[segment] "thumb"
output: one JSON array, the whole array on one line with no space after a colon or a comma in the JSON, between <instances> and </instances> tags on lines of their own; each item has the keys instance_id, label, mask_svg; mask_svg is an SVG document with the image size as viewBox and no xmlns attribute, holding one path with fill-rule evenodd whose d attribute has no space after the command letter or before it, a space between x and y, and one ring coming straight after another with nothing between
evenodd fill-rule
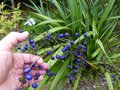
<instances>
[{"instance_id":1,"label":"thumb","mask_svg":"<svg viewBox=\"0 0 120 90\"><path fill-rule=\"evenodd\" d=\"M12 48L16 46L18 43L22 42L28 38L29 34L28 32L19 33L17 32L12 32L5 37L5 38L0 41L0 50L12 50Z\"/></svg>"}]
</instances>

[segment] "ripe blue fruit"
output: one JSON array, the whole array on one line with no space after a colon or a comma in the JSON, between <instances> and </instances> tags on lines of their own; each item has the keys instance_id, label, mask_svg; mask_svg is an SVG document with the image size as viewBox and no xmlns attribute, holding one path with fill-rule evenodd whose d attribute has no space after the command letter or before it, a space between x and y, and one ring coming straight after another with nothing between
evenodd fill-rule
<instances>
[{"instance_id":1,"label":"ripe blue fruit","mask_svg":"<svg viewBox=\"0 0 120 90\"><path fill-rule=\"evenodd\" d=\"M78 65L75 65L75 69L78 69Z\"/></svg>"},{"instance_id":2,"label":"ripe blue fruit","mask_svg":"<svg viewBox=\"0 0 120 90\"><path fill-rule=\"evenodd\" d=\"M32 70L31 69L30 67L26 67L25 69L24 67L24 73L28 73Z\"/></svg>"},{"instance_id":3,"label":"ripe blue fruit","mask_svg":"<svg viewBox=\"0 0 120 90\"><path fill-rule=\"evenodd\" d=\"M79 71L77 70L73 70L73 73L77 73Z\"/></svg>"},{"instance_id":4,"label":"ripe blue fruit","mask_svg":"<svg viewBox=\"0 0 120 90\"><path fill-rule=\"evenodd\" d=\"M119 75L118 80L120 80L120 76Z\"/></svg>"},{"instance_id":5,"label":"ripe blue fruit","mask_svg":"<svg viewBox=\"0 0 120 90\"><path fill-rule=\"evenodd\" d=\"M74 35L77 37L80 35L77 33Z\"/></svg>"},{"instance_id":6,"label":"ripe blue fruit","mask_svg":"<svg viewBox=\"0 0 120 90\"><path fill-rule=\"evenodd\" d=\"M33 76L31 74L27 74L26 77L27 80L32 80Z\"/></svg>"},{"instance_id":7,"label":"ripe blue fruit","mask_svg":"<svg viewBox=\"0 0 120 90\"><path fill-rule=\"evenodd\" d=\"M39 77L40 75L40 73L36 73L36 75L34 76Z\"/></svg>"},{"instance_id":8,"label":"ripe blue fruit","mask_svg":"<svg viewBox=\"0 0 120 90\"><path fill-rule=\"evenodd\" d=\"M23 33L23 30L19 30L20 33Z\"/></svg>"},{"instance_id":9,"label":"ripe blue fruit","mask_svg":"<svg viewBox=\"0 0 120 90\"><path fill-rule=\"evenodd\" d=\"M85 32L84 37L86 38L88 36Z\"/></svg>"},{"instance_id":10,"label":"ripe blue fruit","mask_svg":"<svg viewBox=\"0 0 120 90\"><path fill-rule=\"evenodd\" d=\"M70 45L69 44L66 46L67 50L71 49L70 48Z\"/></svg>"},{"instance_id":11,"label":"ripe blue fruit","mask_svg":"<svg viewBox=\"0 0 120 90\"><path fill-rule=\"evenodd\" d=\"M21 88L20 86L19 90L23 90L22 86Z\"/></svg>"},{"instance_id":12,"label":"ripe blue fruit","mask_svg":"<svg viewBox=\"0 0 120 90\"><path fill-rule=\"evenodd\" d=\"M46 72L49 73L51 71L48 69L46 69Z\"/></svg>"},{"instance_id":13,"label":"ripe blue fruit","mask_svg":"<svg viewBox=\"0 0 120 90\"><path fill-rule=\"evenodd\" d=\"M78 49L81 49L82 47L82 45L80 43L78 46Z\"/></svg>"},{"instance_id":14,"label":"ripe blue fruit","mask_svg":"<svg viewBox=\"0 0 120 90\"><path fill-rule=\"evenodd\" d=\"M71 67L71 65L69 65L66 67L70 69Z\"/></svg>"},{"instance_id":15,"label":"ripe blue fruit","mask_svg":"<svg viewBox=\"0 0 120 90\"><path fill-rule=\"evenodd\" d=\"M51 73L47 73L47 77L48 76L50 77L54 75Z\"/></svg>"},{"instance_id":16,"label":"ripe blue fruit","mask_svg":"<svg viewBox=\"0 0 120 90\"><path fill-rule=\"evenodd\" d=\"M56 58L53 56L50 58L53 60Z\"/></svg>"},{"instance_id":17,"label":"ripe blue fruit","mask_svg":"<svg viewBox=\"0 0 120 90\"><path fill-rule=\"evenodd\" d=\"M87 42L83 42L84 45L87 45Z\"/></svg>"},{"instance_id":18,"label":"ripe blue fruit","mask_svg":"<svg viewBox=\"0 0 120 90\"><path fill-rule=\"evenodd\" d=\"M29 38L29 42L30 44L34 43L34 40L30 39Z\"/></svg>"},{"instance_id":19,"label":"ripe blue fruit","mask_svg":"<svg viewBox=\"0 0 120 90\"><path fill-rule=\"evenodd\" d=\"M70 44L73 45L74 43L73 39L72 41L71 39Z\"/></svg>"},{"instance_id":20,"label":"ripe blue fruit","mask_svg":"<svg viewBox=\"0 0 120 90\"><path fill-rule=\"evenodd\" d=\"M62 51L63 53L66 52L66 48L62 48Z\"/></svg>"},{"instance_id":21,"label":"ripe blue fruit","mask_svg":"<svg viewBox=\"0 0 120 90\"><path fill-rule=\"evenodd\" d=\"M67 33L63 34L67 37L69 36L69 33L65 32Z\"/></svg>"},{"instance_id":22,"label":"ripe blue fruit","mask_svg":"<svg viewBox=\"0 0 120 90\"><path fill-rule=\"evenodd\" d=\"M65 60L65 56L61 56L61 60Z\"/></svg>"},{"instance_id":23,"label":"ripe blue fruit","mask_svg":"<svg viewBox=\"0 0 120 90\"><path fill-rule=\"evenodd\" d=\"M26 80L25 80L21 83L26 84Z\"/></svg>"},{"instance_id":24,"label":"ripe blue fruit","mask_svg":"<svg viewBox=\"0 0 120 90\"><path fill-rule=\"evenodd\" d=\"M53 53L49 50L47 50L47 55L49 55Z\"/></svg>"},{"instance_id":25,"label":"ripe blue fruit","mask_svg":"<svg viewBox=\"0 0 120 90\"><path fill-rule=\"evenodd\" d=\"M60 56L60 55L57 54L56 57L58 59L62 58Z\"/></svg>"},{"instance_id":26,"label":"ripe blue fruit","mask_svg":"<svg viewBox=\"0 0 120 90\"><path fill-rule=\"evenodd\" d=\"M34 42L33 44L30 45L34 48L36 45Z\"/></svg>"},{"instance_id":27,"label":"ripe blue fruit","mask_svg":"<svg viewBox=\"0 0 120 90\"><path fill-rule=\"evenodd\" d=\"M38 64L38 68L41 69L44 67L40 65L39 66Z\"/></svg>"},{"instance_id":28,"label":"ripe blue fruit","mask_svg":"<svg viewBox=\"0 0 120 90\"><path fill-rule=\"evenodd\" d=\"M65 35L62 34L59 34L58 37L61 38Z\"/></svg>"},{"instance_id":29,"label":"ripe blue fruit","mask_svg":"<svg viewBox=\"0 0 120 90\"><path fill-rule=\"evenodd\" d=\"M35 83L33 83L32 86L33 88L37 88L39 86Z\"/></svg>"}]
</instances>

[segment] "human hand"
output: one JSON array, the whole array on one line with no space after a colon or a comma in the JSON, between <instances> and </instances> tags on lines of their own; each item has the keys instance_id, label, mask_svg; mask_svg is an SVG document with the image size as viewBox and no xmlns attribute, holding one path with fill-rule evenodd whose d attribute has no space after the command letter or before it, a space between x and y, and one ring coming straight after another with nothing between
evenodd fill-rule
<instances>
[{"instance_id":1,"label":"human hand","mask_svg":"<svg viewBox=\"0 0 120 90\"><path fill-rule=\"evenodd\" d=\"M3 40L0 41L0 90L15 90L19 88L20 88L21 83L19 82L18 78L22 76L23 74L23 70L24 66L26 66L31 65L29 64L33 62L40 57L29 54L15 53L13 53L12 50L18 43L22 42L27 39L29 35L28 32L19 33L15 32L11 32L10 34L6 36ZM42 65L43 67L43 69L38 71L38 70L33 71L30 73L34 74L36 71L40 73L40 74L44 74L46 73L45 71L48 67L48 65L47 64L43 62L42 58L40 58L37 62L38 65ZM32 80L28 83L32 84L32 83L41 81L43 78L41 75L38 80L34 81L35 80ZM28 84L23 85L26 86L28 86Z\"/></svg>"}]
</instances>

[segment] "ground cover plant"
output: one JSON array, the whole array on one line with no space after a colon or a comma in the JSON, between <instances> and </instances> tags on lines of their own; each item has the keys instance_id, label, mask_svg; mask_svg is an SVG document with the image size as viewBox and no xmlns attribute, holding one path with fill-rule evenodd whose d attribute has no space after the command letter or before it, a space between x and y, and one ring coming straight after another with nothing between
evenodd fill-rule
<instances>
[{"instance_id":1,"label":"ground cover plant","mask_svg":"<svg viewBox=\"0 0 120 90\"><path fill-rule=\"evenodd\" d=\"M112 0L55 0L40 0L40 4L38 7L33 1L29 0L33 5L24 4L35 11L26 12L29 13L27 20L27 24L22 24L23 31L20 29L21 34L26 29L30 34L29 40L24 43L26 44L20 44L16 50L16 51L25 53L28 52L43 57L44 61L49 64L49 68L46 72L46 74L43 81L37 84L35 83L32 84L32 87L29 87L28 90L33 90L33 88L36 90L43 90L44 87L47 86L48 90L63 90L64 85L68 80L71 86L71 90L77 90L80 81L90 79L95 81L100 78L102 79L100 83L104 84L107 83L108 90L119 90L120 86L120 48L119 33L116 32L115 29L119 21L120 15L119 6L118 1ZM41 66L34 67L36 60L28 67L23 69L24 71L23 77L20 77L19 79L22 85L28 83L26 82L33 78L36 80L40 76L37 72L33 77L28 73L34 68L42 69ZM20 90L22 90L22 86L21 86ZM100 90L97 87L96 90Z\"/></svg>"}]
</instances>

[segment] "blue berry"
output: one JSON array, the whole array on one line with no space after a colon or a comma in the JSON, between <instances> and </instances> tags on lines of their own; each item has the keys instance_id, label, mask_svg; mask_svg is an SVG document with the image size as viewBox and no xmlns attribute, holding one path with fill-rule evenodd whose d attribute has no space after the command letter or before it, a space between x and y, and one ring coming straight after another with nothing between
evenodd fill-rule
<instances>
[{"instance_id":1,"label":"blue berry","mask_svg":"<svg viewBox=\"0 0 120 90\"><path fill-rule=\"evenodd\" d=\"M80 35L77 33L74 35L77 37Z\"/></svg>"},{"instance_id":2,"label":"blue berry","mask_svg":"<svg viewBox=\"0 0 120 90\"><path fill-rule=\"evenodd\" d=\"M73 79L72 75L71 77L70 75L69 80L72 81Z\"/></svg>"},{"instance_id":3,"label":"blue berry","mask_svg":"<svg viewBox=\"0 0 120 90\"><path fill-rule=\"evenodd\" d=\"M45 70L47 71L45 72L50 73L50 70L48 69Z\"/></svg>"},{"instance_id":4,"label":"blue berry","mask_svg":"<svg viewBox=\"0 0 120 90\"><path fill-rule=\"evenodd\" d=\"M41 69L44 67L40 65L39 66L38 64L38 68Z\"/></svg>"},{"instance_id":5,"label":"blue berry","mask_svg":"<svg viewBox=\"0 0 120 90\"><path fill-rule=\"evenodd\" d=\"M47 55L49 55L53 53L49 50L47 50Z\"/></svg>"},{"instance_id":6,"label":"blue berry","mask_svg":"<svg viewBox=\"0 0 120 90\"><path fill-rule=\"evenodd\" d=\"M50 58L53 60L56 58L53 56Z\"/></svg>"},{"instance_id":7,"label":"blue berry","mask_svg":"<svg viewBox=\"0 0 120 90\"><path fill-rule=\"evenodd\" d=\"M70 74L67 74L68 79L70 76Z\"/></svg>"},{"instance_id":8,"label":"blue berry","mask_svg":"<svg viewBox=\"0 0 120 90\"><path fill-rule=\"evenodd\" d=\"M78 65L75 65L75 69L78 69Z\"/></svg>"},{"instance_id":9,"label":"blue berry","mask_svg":"<svg viewBox=\"0 0 120 90\"><path fill-rule=\"evenodd\" d=\"M69 36L69 33L65 32L67 33L63 34L67 37Z\"/></svg>"},{"instance_id":10,"label":"blue berry","mask_svg":"<svg viewBox=\"0 0 120 90\"><path fill-rule=\"evenodd\" d=\"M34 43L34 40L30 39L29 38L29 42L30 44Z\"/></svg>"},{"instance_id":11,"label":"blue berry","mask_svg":"<svg viewBox=\"0 0 120 90\"><path fill-rule=\"evenodd\" d=\"M82 45L80 43L78 46L78 49L81 49L82 47Z\"/></svg>"},{"instance_id":12,"label":"blue berry","mask_svg":"<svg viewBox=\"0 0 120 90\"><path fill-rule=\"evenodd\" d=\"M26 77L27 80L32 80L32 78L33 78L31 74L27 74Z\"/></svg>"},{"instance_id":13,"label":"blue berry","mask_svg":"<svg viewBox=\"0 0 120 90\"><path fill-rule=\"evenodd\" d=\"M56 57L58 59L62 58L61 57L61 56L57 54Z\"/></svg>"},{"instance_id":14,"label":"blue berry","mask_svg":"<svg viewBox=\"0 0 120 90\"><path fill-rule=\"evenodd\" d=\"M65 53L66 52L66 48L62 48L62 52Z\"/></svg>"},{"instance_id":15,"label":"blue berry","mask_svg":"<svg viewBox=\"0 0 120 90\"><path fill-rule=\"evenodd\" d=\"M24 46L24 49L27 50L28 50L28 46Z\"/></svg>"},{"instance_id":16,"label":"blue berry","mask_svg":"<svg viewBox=\"0 0 120 90\"><path fill-rule=\"evenodd\" d=\"M56 72L52 73L55 75L58 73Z\"/></svg>"},{"instance_id":17,"label":"blue berry","mask_svg":"<svg viewBox=\"0 0 120 90\"><path fill-rule=\"evenodd\" d=\"M71 65L69 65L66 67L70 69L71 67Z\"/></svg>"},{"instance_id":18,"label":"blue berry","mask_svg":"<svg viewBox=\"0 0 120 90\"><path fill-rule=\"evenodd\" d=\"M19 90L23 90L22 86L21 88L20 86Z\"/></svg>"},{"instance_id":19,"label":"blue berry","mask_svg":"<svg viewBox=\"0 0 120 90\"><path fill-rule=\"evenodd\" d=\"M19 30L20 33L23 33L23 30Z\"/></svg>"},{"instance_id":20,"label":"blue berry","mask_svg":"<svg viewBox=\"0 0 120 90\"><path fill-rule=\"evenodd\" d=\"M88 36L85 32L84 37L86 38Z\"/></svg>"},{"instance_id":21,"label":"blue berry","mask_svg":"<svg viewBox=\"0 0 120 90\"><path fill-rule=\"evenodd\" d=\"M84 45L87 45L87 42L83 42Z\"/></svg>"},{"instance_id":22,"label":"blue berry","mask_svg":"<svg viewBox=\"0 0 120 90\"><path fill-rule=\"evenodd\" d=\"M64 35L63 34L59 34L58 36L59 38L63 38Z\"/></svg>"},{"instance_id":23,"label":"blue berry","mask_svg":"<svg viewBox=\"0 0 120 90\"><path fill-rule=\"evenodd\" d=\"M21 83L26 84L26 80L25 80Z\"/></svg>"},{"instance_id":24,"label":"blue berry","mask_svg":"<svg viewBox=\"0 0 120 90\"><path fill-rule=\"evenodd\" d=\"M79 71L77 70L73 70L73 73L77 73Z\"/></svg>"},{"instance_id":25,"label":"blue berry","mask_svg":"<svg viewBox=\"0 0 120 90\"><path fill-rule=\"evenodd\" d=\"M39 86L35 83L33 83L32 86L33 88L37 88Z\"/></svg>"},{"instance_id":26,"label":"blue berry","mask_svg":"<svg viewBox=\"0 0 120 90\"><path fill-rule=\"evenodd\" d=\"M120 80L120 76L119 75L118 80Z\"/></svg>"},{"instance_id":27,"label":"blue berry","mask_svg":"<svg viewBox=\"0 0 120 90\"><path fill-rule=\"evenodd\" d=\"M36 73L36 75L34 76L39 77L40 75L40 73Z\"/></svg>"},{"instance_id":28,"label":"blue berry","mask_svg":"<svg viewBox=\"0 0 120 90\"><path fill-rule=\"evenodd\" d=\"M30 45L34 48L36 45L34 42L33 44Z\"/></svg>"},{"instance_id":29,"label":"blue berry","mask_svg":"<svg viewBox=\"0 0 120 90\"><path fill-rule=\"evenodd\" d=\"M21 50L21 47L16 48L19 50Z\"/></svg>"},{"instance_id":30,"label":"blue berry","mask_svg":"<svg viewBox=\"0 0 120 90\"><path fill-rule=\"evenodd\" d=\"M111 76L114 80L116 76L114 75Z\"/></svg>"},{"instance_id":31,"label":"blue berry","mask_svg":"<svg viewBox=\"0 0 120 90\"><path fill-rule=\"evenodd\" d=\"M102 81L105 82L106 82L106 78L103 78Z\"/></svg>"},{"instance_id":32,"label":"blue berry","mask_svg":"<svg viewBox=\"0 0 120 90\"><path fill-rule=\"evenodd\" d=\"M65 60L65 56L61 56L61 60Z\"/></svg>"},{"instance_id":33,"label":"blue berry","mask_svg":"<svg viewBox=\"0 0 120 90\"><path fill-rule=\"evenodd\" d=\"M76 59L76 63L80 63L80 59Z\"/></svg>"},{"instance_id":34,"label":"blue berry","mask_svg":"<svg viewBox=\"0 0 120 90\"><path fill-rule=\"evenodd\" d=\"M73 45L74 43L73 39L72 41L71 39L70 44Z\"/></svg>"},{"instance_id":35,"label":"blue berry","mask_svg":"<svg viewBox=\"0 0 120 90\"><path fill-rule=\"evenodd\" d=\"M47 73L47 76L52 77L54 75L51 73Z\"/></svg>"},{"instance_id":36,"label":"blue berry","mask_svg":"<svg viewBox=\"0 0 120 90\"><path fill-rule=\"evenodd\" d=\"M24 69L24 73L29 73L31 70L31 68L27 67L25 68Z\"/></svg>"},{"instance_id":37,"label":"blue berry","mask_svg":"<svg viewBox=\"0 0 120 90\"><path fill-rule=\"evenodd\" d=\"M66 47L68 51L70 49L70 45L68 45Z\"/></svg>"}]
</instances>

